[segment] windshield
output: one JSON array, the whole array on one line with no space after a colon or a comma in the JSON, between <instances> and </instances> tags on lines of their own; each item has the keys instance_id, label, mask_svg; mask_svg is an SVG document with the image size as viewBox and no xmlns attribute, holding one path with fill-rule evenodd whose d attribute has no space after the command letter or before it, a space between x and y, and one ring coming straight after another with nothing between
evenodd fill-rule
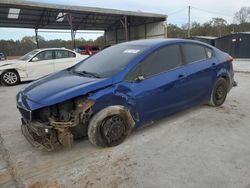
<instances>
[{"instance_id":1,"label":"windshield","mask_svg":"<svg viewBox=\"0 0 250 188\"><path fill-rule=\"evenodd\" d=\"M137 56L143 52L148 48L147 46L129 45L119 44L121 45L116 45L108 48L84 60L71 69L75 72L78 73L87 73L98 76L99 77L110 77L114 75L125 68L130 61Z\"/></svg>"},{"instance_id":2,"label":"windshield","mask_svg":"<svg viewBox=\"0 0 250 188\"><path fill-rule=\"evenodd\" d=\"M34 56L35 54L39 52L39 50L34 50L30 52L19 58L19 60L27 61L28 60Z\"/></svg>"}]
</instances>

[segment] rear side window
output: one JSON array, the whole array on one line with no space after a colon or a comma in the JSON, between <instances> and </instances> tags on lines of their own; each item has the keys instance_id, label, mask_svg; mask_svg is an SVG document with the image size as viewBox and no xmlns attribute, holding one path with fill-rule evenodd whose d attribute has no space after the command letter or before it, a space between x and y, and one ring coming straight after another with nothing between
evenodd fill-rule
<instances>
[{"instance_id":1,"label":"rear side window","mask_svg":"<svg viewBox=\"0 0 250 188\"><path fill-rule=\"evenodd\" d=\"M64 50L57 50L56 49L55 54L56 59L66 58L75 57L75 54L71 52Z\"/></svg>"},{"instance_id":2,"label":"rear side window","mask_svg":"<svg viewBox=\"0 0 250 188\"><path fill-rule=\"evenodd\" d=\"M182 45L183 53L184 56L187 64L202 60L207 59L207 53L204 46L199 45L195 44L184 44Z\"/></svg>"},{"instance_id":3,"label":"rear side window","mask_svg":"<svg viewBox=\"0 0 250 188\"><path fill-rule=\"evenodd\" d=\"M212 49L205 47L205 51L206 51L207 58L211 58L213 56L213 52Z\"/></svg>"},{"instance_id":4,"label":"rear side window","mask_svg":"<svg viewBox=\"0 0 250 188\"><path fill-rule=\"evenodd\" d=\"M141 68L142 74L144 77L148 77L173 69L182 65L182 59L179 45L173 45L165 47L164 47L154 52L145 59L143 61L141 65Z\"/></svg>"}]
</instances>

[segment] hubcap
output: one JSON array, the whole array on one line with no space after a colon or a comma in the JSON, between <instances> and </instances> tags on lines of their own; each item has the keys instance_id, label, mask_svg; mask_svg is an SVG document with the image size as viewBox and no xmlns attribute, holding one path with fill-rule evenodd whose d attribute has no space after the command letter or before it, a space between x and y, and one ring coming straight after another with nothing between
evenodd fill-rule
<instances>
[{"instance_id":1,"label":"hubcap","mask_svg":"<svg viewBox=\"0 0 250 188\"><path fill-rule=\"evenodd\" d=\"M224 98L226 93L225 88L223 85L219 85L216 90L215 95L216 100L218 100L218 101L223 99Z\"/></svg>"},{"instance_id":2,"label":"hubcap","mask_svg":"<svg viewBox=\"0 0 250 188\"><path fill-rule=\"evenodd\" d=\"M126 136L126 126L123 119L121 117L117 116L114 116L106 120L102 126L102 133L104 138L109 145L114 145L121 142Z\"/></svg>"},{"instance_id":3,"label":"hubcap","mask_svg":"<svg viewBox=\"0 0 250 188\"><path fill-rule=\"evenodd\" d=\"M15 84L18 80L18 78L16 74L12 72L6 72L5 74L4 72L3 78L4 82L6 82L8 84Z\"/></svg>"}]
</instances>

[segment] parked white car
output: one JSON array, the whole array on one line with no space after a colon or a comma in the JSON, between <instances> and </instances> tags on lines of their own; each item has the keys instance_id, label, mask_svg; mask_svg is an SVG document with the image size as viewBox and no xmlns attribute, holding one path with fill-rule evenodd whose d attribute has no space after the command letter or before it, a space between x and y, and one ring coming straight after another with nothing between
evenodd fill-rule
<instances>
[{"instance_id":1,"label":"parked white car","mask_svg":"<svg viewBox=\"0 0 250 188\"><path fill-rule=\"evenodd\" d=\"M0 80L3 85L11 86L23 81L27 81L34 80L54 72L68 68L74 65L80 61L88 57L87 55L81 55L73 51L67 49L61 48L48 48L44 49L37 49L30 52L26 54L18 59L12 60L7 60L0 64Z\"/></svg>"}]
</instances>

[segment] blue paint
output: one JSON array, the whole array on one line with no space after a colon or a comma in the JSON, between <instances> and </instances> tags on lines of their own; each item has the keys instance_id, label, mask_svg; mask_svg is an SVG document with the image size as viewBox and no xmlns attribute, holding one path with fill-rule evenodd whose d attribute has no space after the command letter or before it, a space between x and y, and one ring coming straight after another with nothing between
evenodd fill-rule
<instances>
[{"instance_id":1,"label":"blue paint","mask_svg":"<svg viewBox=\"0 0 250 188\"><path fill-rule=\"evenodd\" d=\"M231 64L227 62L228 55L213 47L200 42L180 39L165 40L161 39L155 40L145 40L128 42L119 45L141 45L148 46L147 50L132 59L125 68L110 78L102 78L86 77L74 73L68 70L61 71L44 77L30 84L18 93L17 100L18 105L31 111L53 105L73 98L79 96L87 95L89 99L95 100L95 104L92 111L95 113L104 108L111 105L121 105L129 109L136 122L136 126L139 127L149 122L156 120L192 106L205 103L209 101L214 84L218 78L223 76L228 78L230 82L230 87L232 87L233 80L233 69ZM148 55L157 49L167 45L176 44L182 44L185 43L192 43L201 44L214 50L214 57L209 59L189 64L183 63L183 66L177 68L148 78L139 82L131 82L125 81L126 75ZM179 75L184 75L180 79Z\"/></svg>"}]
</instances>

